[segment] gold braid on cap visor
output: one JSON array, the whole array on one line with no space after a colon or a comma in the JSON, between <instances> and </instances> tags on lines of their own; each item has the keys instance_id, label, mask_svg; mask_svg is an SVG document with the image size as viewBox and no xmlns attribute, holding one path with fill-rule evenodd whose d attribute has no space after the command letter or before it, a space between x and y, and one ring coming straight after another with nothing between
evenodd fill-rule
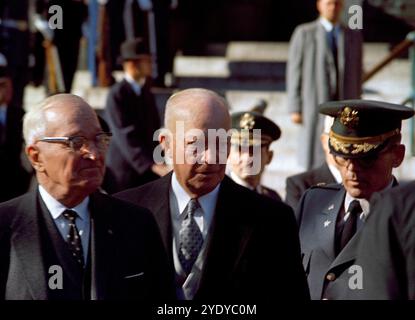
<instances>
[{"instance_id":1,"label":"gold braid on cap visor","mask_svg":"<svg viewBox=\"0 0 415 320\"><path fill-rule=\"evenodd\" d=\"M340 152L344 154L353 154L366 153L376 148L387 139L391 137L400 133L400 129L395 129L388 132L377 136L363 137L348 137L339 135L330 130L329 137L329 144L336 152Z\"/></svg>"}]
</instances>

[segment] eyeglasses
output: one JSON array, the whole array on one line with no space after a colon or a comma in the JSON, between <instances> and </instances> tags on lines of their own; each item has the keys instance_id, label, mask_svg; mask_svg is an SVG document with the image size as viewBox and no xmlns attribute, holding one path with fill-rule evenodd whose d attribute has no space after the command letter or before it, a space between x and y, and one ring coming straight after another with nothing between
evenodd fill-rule
<instances>
[{"instance_id":1,"label":"eyeglasses","mask_svg":"<svg viewBox=\"0 0 415 320\"><path fill-rule=\"evenodd\" d=\"M90 144L90 140L83 136L71 136L69 137L44 137L36 141L40 141L50 143L60 143L64 144L75 152L79 151L85 148ZM111 139L112 133L108 132L104 132L96 135L94 139L94 143L96 147L100 150L106 150L108 147Z\"/></svg>"}]
</instances>

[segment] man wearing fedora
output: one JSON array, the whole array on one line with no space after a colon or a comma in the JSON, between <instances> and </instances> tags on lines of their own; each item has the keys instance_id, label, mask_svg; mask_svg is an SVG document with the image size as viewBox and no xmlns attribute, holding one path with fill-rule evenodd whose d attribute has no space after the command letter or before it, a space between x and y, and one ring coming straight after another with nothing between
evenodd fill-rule
<instances>
[{"instance_id":1,"label":"man wearing fedora","mask_svg":"<svg viewBox=\"0 0 415 320\"><path fill-rule=\"evenodd\" d=\"M351 286L356 286L354 277L358 271L354 265L362 227L364 227L367 216L378 213L372 210L369 201L373 194L396 186L397 182L392 173L393 168L399 167L405 156L405 147L401 142L401 120L413 117L414 111L407 107L378 101L362 100L345 100L325 103L321 105L320 112L335 118L329 133L329 147L342 176L342 184L332 184L312 187L304 194L297 208L296 217L298 222L303 264L306 273L312 299L346 299Z\"/></svg>"},{"instance_id":2,"label":"man wearing fedora","mask_svg":"<svg viewBox=\"0 0 415 320\"><path fill-rule=\"evenodd\" d=\"M154 97L149 84L148 80L152 72L150 55L147 47L141 38L125 41L121 46L121 56L124 73L124 79L120 82L113 85L107 98L105 116L113 136L113 140L109 148L107 163L108 173L104 187L110 193L141 185L157 178L168 172L166 166L153 163L153 151L157 144L153 139L154 132L160 128L160 120Z\"/></svg>"}]
</instances>

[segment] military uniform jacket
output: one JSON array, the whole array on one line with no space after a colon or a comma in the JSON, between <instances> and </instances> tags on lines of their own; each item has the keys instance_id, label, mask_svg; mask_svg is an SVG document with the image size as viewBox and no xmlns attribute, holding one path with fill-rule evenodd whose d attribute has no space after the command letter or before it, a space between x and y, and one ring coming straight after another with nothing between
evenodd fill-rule
<instances>
[{"instance_id":1,"label":"military uniform jacket","mask_svg":"<svg viewBox=\"0 0 415 320\"><path fill-rule=\"evenodd\" d=\"M339 184L328 185L313 187L306 192L302 198L296 212L296 217L299 224L300 241L303 260L303 265L305 269L312 299L332 299L339 300L346 299L350 291L349 286L349 282L354 274L353 270L349 268L355 264L359 242L363 228L359 229L340 253L336 257L335 250L335 244L336 222L338 216L343 208L344 200L346 192L343 186ZM393 186L397 186L397 181L394 180Z\"/></svg>"},{"instance_id":2,"label":"military uniform jacket","mask_svg":"<svg viewBox=\"0 0 415 320\"><path fill-rule=\"evenodd\" d=\"M350 277L346 271L355 259L356 245L358 241L358 232L354 236L342 251L336 257L335 252L335 243L336 221L341 210L343 210L343 205L346 192L342 185L336 184L313 187L304 194L296 211L296 215L299 226L299 232L303 263L303 266L306 272L310 293L312 299L331 298L335 297L332 287L333 285L344 281L343 277Z\"/></svg>"},{"instance_id":3,"label":"military uniform jacket","mask_svg":"<svg viewBox=\"0 0 415 320\"><path fill-rule=\"evenodd\" d=\"M388 191L376 194L371 199L371 212L361 235L356 262L362 269L363 275L362 288L358 290L349 290L347 299L380 300L415 300L415 213L415 199L414 195L415 181L406 185L398 187Z\"/></svg>"}]
</instances>

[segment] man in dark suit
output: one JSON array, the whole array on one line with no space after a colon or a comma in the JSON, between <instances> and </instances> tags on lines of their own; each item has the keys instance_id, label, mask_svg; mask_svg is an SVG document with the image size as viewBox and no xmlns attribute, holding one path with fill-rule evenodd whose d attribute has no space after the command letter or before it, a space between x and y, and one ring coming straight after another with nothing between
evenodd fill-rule
<instances>
[{"instance_id":1,"label":"man in dark suit","mask_svg":"<svg viewBox=\"0 0 415 320\"><path fill-rule=\"evenodd\" d=\"M6 60L4 56L0 54L0 161L1 175L4 182L0 184L0 202L8 200L26 192L28 188L30 179L30 173L26 171L21 160L23 143L22 130L22 119L24 112L22 108L15 108L11 106L11 101L13 88L9 70L7 70Z\"/></svg>"},{"instance_id":2,"label":"man in dark suit","mask_svg":"<svg viewBox=\"0 0 415 320\"><path fill-rule=\"evenodd\" d=\"M362 232L355 265L361 268L361 286L348 291L347 298L352 299L381 300L415 300L415 240L414 236L415 224L415 199L414 195L415 181L404 186L400 186L387 192L376 194L372 197L371 204L375 213L369 217L365 227Z\"/></svg>"},{"instance_id":3,"label":"man in dark suit","mask_svg":"<svg viewBox=\"0 0 415 320\"><path fill-rule=\"evenodd\" d=\"M124 42L121 47L121 54L125 76L123 80L112 87L108 96L105 111L105 117L113 134L113 140L109 148L107 161L108 173L110 183L103 187L110 193L141 185L147 182L154 180L168 172L167 167L153 162L153 149L158 145L153 139L154 132L160 128L160 120L154 97L147 79L151 74L151 60L147 48L141 39L135 39Z\"/></svg>"},{"instance_id":4,"label":"man in dark suit","mask_svg":"<svg viewBox=\"0 0 415 320\"><path fill-rule=\"evenodd\" d=\"M39 185L37 190L0 204L0 299L16 300L77 300L132 299L148 300L167 299L173 293L166 258L156 223L148 211L97 192L103 178L105 154L109 142L110 134L102 132L95 112L85 101L74 95L62 94L47 98L40 107L27 113L24 120L24 134L27 154L36 174Z\"/></svg>"},{"instance_id":5,"label":"man in dark suit","mask_svg":"<svg viewBox=\"0 0 415 320\"><path fill-rule=\"evenodd\" d=\"M232 115L232 127L235 131L231 140L231 149L229 157L229 161L230 169L229 176L237 183L260 194L273 198L275 200L281 201L280 195L275 191L262 185L261 180L262 175L266 167L273 160L273 152L270 148L271 143L279 139L281 134L280 128L272 121L256 111L249 111L247 112L239 112ZM256 137L255 132L261 129L260 136ZM254 158L256 151L259 156Z\"/></svg>"},{"instance_id":6,"label":"man in dark suit","mask_svg":"<svg viewBox=\"0 0 415 320\"><path fill-rule=\"evenodd\" d=\"M303 265L307 275L312 299L344 299L349 288L352 266L355 260L357 246L359 242L360 230L364 225L366 218L372 210L368 202L373 193L391 188L397 184L392 174L392 170L400 165L404 158L405 147L401 142L401 121L414 115L414 110L403 106L376 101L358 100L346 100L322 104L320 113L336 117L329 134L329 147L341 172L343 185L337 184L313 187L304 194L296 210L296 215L300 229L300 239L303 258Z\"/></svg>"},{"instance_id":7,"label":"man in dark suit","mask_svg":"<svg viewBox=\"0 0 415 320\"><path fill-rule=\"evenodd\" d=\"M333 117L326 116L324 124L324 132L322 133L320 138L322 147L325 154L325 162L320 167L313 169L291 176L287 177L286 182L286 193L285 202L295 210L302 196L306 190L315 185L322 184L337 183L341 183L341 176L333 157L330 153L328 142L330 129L333 122Z\"/></svg>"},{"instance_id":8,"label":"man in dark suit","mask_svg":"<svg viewBox=\"0 0 415 320\"><path fill-rule=\"evenodd\" d=\"M206 301L274 301L278 299L303 300L308 297L308 291L300 260L297 230L292 210L282 203L260 195L235 183L224 175L228 153L231 121L226 101L214 92L203 89L188 89L177 93L170 97L166 105L165 124L167 130L160 135L159 139L173 165L173 173L141 187L121 192L115 196L149 208L153 212L160 228L165 248L168 252L172 269L176 275L176 291L179 299Z\"/></svg>"}]
</instances>

